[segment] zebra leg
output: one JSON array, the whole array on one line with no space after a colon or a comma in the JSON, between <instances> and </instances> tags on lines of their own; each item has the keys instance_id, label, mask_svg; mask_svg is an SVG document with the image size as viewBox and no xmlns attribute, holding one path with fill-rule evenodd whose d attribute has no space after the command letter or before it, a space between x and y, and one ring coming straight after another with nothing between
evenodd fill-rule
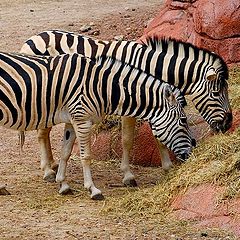
<instances>
[{"instance_id":1,"label":"zebra leg","mask_svg":"<svg viewBox=\"0 0 240 240\"><path fill-rule=\"evenodd\" d=\"M43 179L49 182L54 182L56 174L52 167L54 164L50 141L50 134L51 128L48 128L44 129L39 129L38 132L38 141L40 146L40 150L41 168L44 172L44 176Z\"/></svg>"},{"instance_id":2,"label":"zebra leg","mask_svg":"<svg viewBox=\"0 0 240 240\"><path fill-rule=\"evenodd\" d=\"M127 117L122 117L122 137L123 151L123 155L120 167L124 175L123 181L124 185L133 187L137 186L137 183L134 176L130 170L129 164L130 152L133 146L134 139L134 135L136 119L135 118Z\"/></svg>"},{"instance_id":3,"label":"zebra leg","mask_svg":"<svg viewBox=\"0 0 240 240\"><path fill-rule=\"evenodd\" d=\"M80 154L83 170L84 183L84 187L90 191L91 197L94 200L101 200L104 198L100 190L96 188L94 184L92 179L90 166L91 164L91 158L90 153L91 155L90 148L90 134L92 123L89 121L87 121L81 125L79 133L79 142Z\"/></svg>"},{"instance_id":4,"label":"zebra leg","mask_svg":"<svg viewBox=\"0 0 240 240\"><path fill-rule=\"evenodd\" d=\"M70 157L72 150L74 142L76 138L75 132L72 125L70 124L65 124L64 132L64 136L62 145L61 156L59 163L59 165L56 177L56 182L60 182L60 188L59 193L61 194L65 194L69 193L70 189L70 187L65 180L66 176L66 174L67 162Z\"/></svg>"},{"instance_id":5,"label":"zebra leg","mask_svg":"<svg viewBox=\"0 0 240 240\"><path fill-rule=\"evenodd\" d=\"M94 184L92 179L90 166L91 164L90 142L91 138L91 132L92 122L90 121L83 121L75 128L78 141L79 145L81 162L82 163L84 180L84 187L89 190L91 195L90 195L93 200L101 200L104 198L100 190L96 188Z\"/></svg>"},{"instance_id":6,"label":"zebra leg","mask_svg":"<svg viewBox=\"0 0 240 240\"><path fill-rule=\"evenodd\" d=\"M170 159L169 152L168 153L168 148L156 139L156 142L158 147L161 160L162 164L162 168L166 171L168 171L171 167L172 169L173 165Z\"/></svg>"},{"instance_id":7,"label":"zebra leg","mask_svg":"<svg viewBox=\"0 0 240 240\"><path fill-rule=\"evenodd\" d=\"M80 152L80 156L82 164L83 169L84 181L84 187L89 190L91 194L91 198L95 200L102 200L103 196L100 190L96 188L92 180L90 166L91 162L90 151L90 136L92 123L89 121L84 121L79 124L69 125L69 124L65 126L65 138L66 142L62 143L64 144L62 153L64 157L61 157L59 164L58 173L55 181L60 182L61 186L59 193L63 194L69 190L69 186L65 180L65 176L67 164L67 161L70 155L75 138L75 134L72 134L73 126L78 140ZM69 136L69 138L66 137ZM74 140L73 138L74 135Z\"/></svg>"}]
</instances>

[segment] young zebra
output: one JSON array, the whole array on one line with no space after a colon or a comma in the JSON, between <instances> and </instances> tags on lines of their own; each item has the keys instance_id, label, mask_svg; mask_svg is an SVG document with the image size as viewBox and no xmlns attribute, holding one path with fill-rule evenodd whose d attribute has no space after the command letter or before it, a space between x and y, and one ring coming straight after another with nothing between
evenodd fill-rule
<instances>
[{"instance_id":1,"label":"young zebra","mask_svg":"<svg viewBox=\"0 0 240 240\"><path fill-rule=\"evenodd\" d=\"M190 134L183 108L175 98L172 91L173 87L168 84L155 79L152 76L119 61L111 59L99 59L95 62L78 54L69 55L67 54L54 57L27 56L15 54L0 53L0 125L20 131L34 130L48 128L60 123L72 124L78 140L84 176L84 186L91 191L91 198L95 199L102 198L101 191L96 188L92 180L90 169L90 133L92 124L102 119L105 114L134 117L140 118L149 121L154 136L173 151L180 158L185 159L191 152L193 141ZM60 193L67 191L69 187L65 180L65 174L67 159L63 158L60 162L56 180L61 183ZM67 142L71 134L67 130L64 141Z\"/></svg>"},{"instance_id":2,"label":"young zebra","mask_svg":"<svg viewBox=\"0 0 240 240\"><path fill-rule=\"evenodd\" d=\"M21 52L34 55L54 55L77 52L93 59L99 56L109 56L130 64L146 72L151 74L156 78L160 79L169 83L180 89L184 95L190 95L194 105L215 132L221 131L224 132L230 128L232 121L232 114L228 98L228 88L227 84L228 74L228 70L226 65L222 58L212 52L198 48L190 44L174 40L157 39L156 37L149 37L145 44L127 41L115 41L111 42L95 40L81 35L76 35L72 33L59 31L47 31L31 37L22 47ZM123 157L121 167L124 174L123 183L135 185L134 175L131 172L129 166L129 153L132 148L135 122L135 118L122 117L123 151ZM50 129L39 131L39 137L43 154L42 162L48 163L53 162L49 136ZM166 148L161 145L160 150L163 168L168 170L172 165ZM45 172L45 178L50 178L55 173L51 169ZM73 136L69 145L71 150L75 138ZM72 126L67 126L69 132Z\"/></svg>"}]
</instances>

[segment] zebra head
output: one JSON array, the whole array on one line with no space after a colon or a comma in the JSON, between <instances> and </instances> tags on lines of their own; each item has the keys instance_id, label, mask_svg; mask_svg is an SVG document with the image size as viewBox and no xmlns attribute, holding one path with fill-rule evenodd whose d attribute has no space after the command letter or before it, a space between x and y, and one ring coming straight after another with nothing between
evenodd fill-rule
<instances>
[{"instance_id":1,"label":"zebra head","mask_svg":"<svg viewBox=\"0 0 240 240\"><path fill-rule=\"evenodd\" d=\"M183 108L186 104L185 98L181 94L179 90L172 86L164 83L162 98L163 103L163 109L156 111L155 116L151 120L151 125L153 134L157 139L171 150L175 154L177 158L183 161L187 159L192 151L192 147L195 147L196 143L195 139L192 138L187 121L187 118Z\"/></svg>"},{"instance_id":2,"label":"zebra head","mask_svg":"<svg viewBox=\"0 0 240 240\"><path fill-rule=\"evenodd\" d=\"M218 58L212 63L208 65L202 75L203 81L197 81L194 85L191 91L192 99L193 103L196 107L202 116L208 123L214 132L225 132L231 127L232 123L232 112L229 101L228 94L228 82L227 84L228 76L228 70L226 65L222 59Z\"/></svg>"}]
</instances>

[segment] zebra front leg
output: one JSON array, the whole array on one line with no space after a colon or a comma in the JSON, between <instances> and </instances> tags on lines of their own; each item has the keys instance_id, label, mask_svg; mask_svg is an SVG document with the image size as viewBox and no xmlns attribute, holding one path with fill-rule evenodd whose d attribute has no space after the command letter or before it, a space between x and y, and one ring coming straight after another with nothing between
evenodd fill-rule
<instances>
[{"instance_id":1,"label":"zebra front leg","mask_svg":"<svg viewBox=\"0 0 240 240\"><path fill-rule=\"evenodd\" d=\"M56 174L54 170L52 168L54 164L54 162L51 147L50 138L50 134L51 128L48 128L44 129L39 129L38 132L38 140L40 147L40 154L41 168L44 172L44 176L43 179L49 182L54 182L55 180Z\"/></svg>"},{"instance_id":2,"label":"zebra front leg","mask_svg":"<svg viewBox=\"0 0 240 240\"><path fill-rule=\"evenodd\" d=\"M173 165L170 159L169 152L168 153L168 148L156 139L156 143L159 150L160 158L161 158L162 168L166 171L168 171L171 167L172 169Z\"/></svg>"},{"instance_id":3,"label":"zebra front leg","mask_svg":"<svg viewBox=\"0 0 240 240\"><path fill-rule=\"evenodd\" d=\"M100 190L96 188L94 184L92 179L90 165L91 165L91 161L90 144L92 122L90 121L84 121L79 124L75 126L74 124L74 126L78 141L80 152L80 156L82 164L83 169L84 183L84 187L89 190L91 195L91 199L96 200L101 200L104 198Z\"/></svg>"},{"instance_id":4,"label":"zebra front leg","mask_svg":"<svg viewBox=\"0 0 240 240\"><path fill-rule=\"evenodd\" d=\"M76 137L75 132L72 125L70 124L65 124L64 132L64 136L62 145L61 154L60 158L59 165L56 177L56 182L59 182L60 184L60 188L59 193L61 194L65 194L69 193L70 189L70 187L66 181L65 182L66 174L67 162L70 157L72 151L73 145L75 141Z\"/></svg>"},{"instance_id":5,"label":"zebra front leg","mask_svg":"<svg viewBox=\"0 0 240 240\"><path fill-rule=\"evenodd\" d=\"M133 187L137 186L137 183L134 176L130 170L129 161L130 156L130 152L133 146L134 139L134 135L136 119L135 118L127 117L122 117L122 137L123 151L123 155L120 168L123 172L124 176L123 181L124 185Z\"/></svg>"}]
</instances>

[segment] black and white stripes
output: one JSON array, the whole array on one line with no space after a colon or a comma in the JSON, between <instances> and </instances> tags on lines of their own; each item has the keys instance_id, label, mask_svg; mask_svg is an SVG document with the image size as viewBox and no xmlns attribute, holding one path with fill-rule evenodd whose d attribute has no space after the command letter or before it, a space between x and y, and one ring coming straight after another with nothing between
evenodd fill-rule
<instances>
[{"instance_id":1,"label":"black and white stripes","mask_svg":"<svg viewBox=\"0 0 240 240\"><path fill-rule=\"evenodd\" d=\"M193 96L193 102L200 113L215 131L222 131L224 132L230 128L232 120L232 115L227 93L227 89L228 69L221 57L207 50L198 48L191 44L170 39L159 39L155 37L149 37L143 45L135 42L125 41L115 41L111 42L95 40L81 35L76 35L72 33L59 31L46 31L32 37L23 45L21 52L36 55L55 55L75 52L95 60L99 56L108 56L130 64L146 72L151 74L157 78L175 86L184 94ZM213 94L216 90L219 94Z\"/></svg>"},{"instance_id":2,"label":"black and white stripes","mask_svg":"<svg viewBox=\"0 0 240 240\"><path fill-rule=\"evenodd\" d=\"M89 147L91 126L96 120L100 120L105 114L127 116L144 119L150 122L155 137L169 148L178 156L183 159L189 155L193 144L186 120L186 116L181 105L173 94L173 90L178 93L178 99L183 98L176 89L168 84L160 81L140 70L116 60L99 58L96 62L77 54L70 55L66 54L53 57L39 57L14 54L0 53L0 125L17 130L27 130L44 129L60 123L72 124L80 145L80 152L86 177L84 185L91 190L92 196L99 195L100 191L96 189L92 181L88 161L90 157ZM60 168L57 180L64 182L64 164L60 162Z\"/></svg>"}]
</instances>

